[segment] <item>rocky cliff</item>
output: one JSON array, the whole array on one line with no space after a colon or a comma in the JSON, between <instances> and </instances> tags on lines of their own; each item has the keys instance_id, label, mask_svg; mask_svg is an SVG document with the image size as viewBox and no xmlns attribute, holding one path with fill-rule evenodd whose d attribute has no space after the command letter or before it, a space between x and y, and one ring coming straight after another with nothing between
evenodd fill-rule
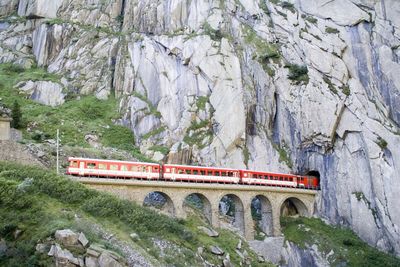
<instances>
[{"instance_id":1,"label":"rocky cliff","mask_svg":"<svg viewBox=\"0 0 400 267\"><path fill-rule=\"evenodd\" d=\"M0 0L0 62L11 62L28 67L36 64L61 77L59 82L51 85L54 90L38 84L30 97L56 105L79 94L93 94L102 99L115 95L120 101L121 123L131 128L142 151L155 159L162 159L164 151L166 161L195 162L204 165L215 165L299 173L312 172L321 176L321 197L317 203L319 215L333 223L349 226L371 245L400 254L400 214L397 195L400 190L400 151L397 145L400 141L400 4L395 0L259 0L227 0L213 1L191 0Z\"/></svg>"}]
</instances>

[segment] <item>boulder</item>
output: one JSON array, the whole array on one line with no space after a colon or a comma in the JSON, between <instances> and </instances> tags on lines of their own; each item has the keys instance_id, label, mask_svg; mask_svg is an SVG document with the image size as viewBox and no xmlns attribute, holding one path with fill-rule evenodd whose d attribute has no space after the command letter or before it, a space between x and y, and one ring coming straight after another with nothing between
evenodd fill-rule
<instances>
[{"instance_id":1,"label":"boulder","mask_svg":"<svg viewBox=\"0 0 400 267\"><path fill-rule=\"evenodd\" d=\"M211 237L218 237L219 235L220 234L216 231L210 228L202 226L198 226L198 229L202 230L204 233Z\"/></svg>"},{"instance_id":2,"label":"boulder","mask_svg":"<svg viewBox=\"0 0 400 267\"><path fill-rule=\"evenodd\" d=\"M215 254L216 255L223 255L224 253L224 251L220 248L217 246L210 246L209 248L211 253Z\"/></svg>"},{"instance_id":3,"label":"boulder","mask_svg":"<svg viewBox=\"0 0 400 267\"><path fill-rule=\"evenodd\" d=\"M134 241L139 239L139 235L136 233L131 233L130 236L131 239L134 240Z\"/></svg>"},{"instance_id":4,"label":"boulder","mask_svg":"<svg viewBox=\"0 0 400 267\"><path fill-rule=\"evenodd\" d=\"M74 246L79 244L78 241L78 234L69 229L64 229L66 230L57 230L55 234L55 237L57 241L61 244L65 246Z\"/></svg>"},{"instance_id":5,"label":"boulder","mask_svg":"<svg viewBox=\"0 0 400 267\"><path fill-rule=\"evenodd\" d=\"M28 81L26 82L22 82L18 83L15 87L16 87L21 91L29 95L31 99L42 104L52 106L56 106L60 105L64 103L65 94L63 92L63 88L61 84L55 82L49 81Z\"/></svg>"},{"instance_id":6,"label":"boulder","mask_svg":"<svg viewBox=\"0 0 400 267\"><path fill-rule=\"evenodd\" d=\"M260 256L261 256L265 259L275 264L278 264L281 258L281 253L282 247L284 243L284 238L282 237L269 237L262 241L257 240L249 241L249 243L250 247Z\"/></svg>"},{"instance_id":7,"label":"boulder","mask_svg":"<svg viewBox=\"0 0 400 267\"><path fill-rule=\"evenodd\" d=\"M48 249L49 245L41 243L38 243L35 248L36 251L40 253L46 253L44 252L48 251Z\"/></svg>"},{"instance_id":8,"label":"boulder","mask_svg":"<svg viewBox=\"0 0 400 267\"><path fill-rule=\"evenodd\" d=\"M8 248L5 240L4 239L0 239L0 257L4 255L6 252Z\"/></svg>"},{"instance_id":9,"label":"boulder","mask_svg":"<svg viewBox=\"0 0 400 267\"><path fill-rule=\"evenodd\" d=\"M85 235L81 232L79 235L78 240L85 248L89 243L89 242Z\"/></svg>"},{"instance_id":10,"label":"boulder","mask_svg":"<svg viewBox=\"0 0 400 267\"><path fill-rule=\"evenodd\" d=\"M99 265L101 267L123 267L124 265L122 264L117 260L110 254L107 252L103 252L98 259Z\"/></svg>"},{"instance_id":11,"label":"boulder","mask_svg":"<svg viewBox=\"0 0 400 267\"><path fill-rule=\"evenodd\" d=\"M99 267L99 263L97 257L87 256L85 258L85 266L88 267Z\"/></svg>"},{"instance_id":12,"label":"boulder","mask_svg":"<svg viewBox=\"0 0 400 267\"><path fill-rule=\"evenodd\" d=\"M55 258L56 266L74 266L70 264L72 264L80 266L82 266L82 260L74 256L70 251L66 249L62 249L59 244L56 243L56 244L52 246L47 256L51 256Z\"/></svg>"}]
</instances>

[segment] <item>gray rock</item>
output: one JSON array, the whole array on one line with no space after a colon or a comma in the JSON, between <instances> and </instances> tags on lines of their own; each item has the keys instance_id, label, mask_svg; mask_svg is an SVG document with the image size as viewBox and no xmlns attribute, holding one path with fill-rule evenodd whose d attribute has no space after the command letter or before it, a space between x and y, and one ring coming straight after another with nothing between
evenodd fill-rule
<instances>
[{"instance_id":1,"label":"gray rock","mask_svg":"<svg viewBox=\"0 0 400 267\"><path fill-rule=\"evenodd\" d=\"M201 256L204 252L204 247L198 247L197 250L197 254Z\"/></svg>"},{"instance_id":2,"label":"gray rock","mask_svg":"<svg viewBox=\"0 0 400 267\"><path fill-rule=\"evenodd\" d=\"M87 256L85 258L85 263L86 267L99 267L99 265L97 257Z\"/></svg>"},{"instance_id":3,"label":"gray rock","mask_svg":"<svg viewBox=\"0 0 400 267\"><path fill-rule=\"evenodd\" d=\"M220 248L217 246L210 246L209 248L211 253L215 254L216 255L223 255L224 253L224 251Z\"/></svg>"},{"instance_id":4,"label":"gray rock","mask_svg":"<svg viewBox=\"0 0 400 267\"><path fill-rule=\"evenodd\" d=\"M29 95L31 99L45 105L53 106L57 106L63 104L65 96L63 92L63 87L59 83L48 81L28 81L26 82L21 82L16 85L19 90Z\"/></svg>"},{"instance_id":5,"label":"gray rock","mask_svg":"<svg viewBox=\"0 0 400 267\"><path fill-rule=\"evenodd\" d=\"M259 255L263 257L265 259L275 264L278 264L281 258L281 252L284 242L284 237L269 237L262 241L257 240L249 241L249 243L250 247Z\"/></svg>"},{"instance_id":6,"label":"gray rock","mask_svg":"<svg viewBox=\"0 0 400 267\"><path fill-rule=\"evenodd\" d=\"M78 234L69 229L64 229L66 230L57 230L55 233L55 237L57 241L61 244L65 246L71 246L78 245Z\"/></svg>"},{"instance_id":7,"label":"gray rock","mask_svg":"<svg viewBox=\"0 0 400 267\"><path fill-rule=\"evenodd\" d=\"M202 226L198 226L197 228L201 230L206 234L211 237L218 237L219 235L220 234L216 231L210 228Z\"/></svg>"},{"instance_id":8,"label":"gray rock","mask_svg":"<svg viewBox=\"0 0 400 267\"><path fill-rule=\"evenodd\" d=\"M84 233L81 232L79 235L78 240L84 247L88 247L86 246L90 243L89 242L84 234Z\"/></svg>"},{"instance_id":9,"label":"gray rock","mask_svg":"<svg viewBox=\"0 0 400 267\"><path fill-rule=\"evenodd\" d=\"M131 233L130 236L131 239L134 240L134 241L139 239L139 235L136 233Z\"/></svg>"},{"instance_id":10,"label":"gray rock","mask_svg":"<svg viewBox=\"0 0 400 267\"><path fill-rule=\"evenodd\" d=\"M49 247L49 245L48 244L38 243L35 248L36 251L40 253L46 253L48 251Z\"/></svg>"},{"instance_id":11,"label":"gray rock","mask_svg":"<svg viewBox=\"0 0 400 267\"><path fill-rule=\"evenodd\" d=\"M103 252L98 259L99 265L101 267L123 267L124 265L119 262L110 254L106 252Z\"/></svg>"},{"instance_id":12,"label":"gray rock","mask_svg":"<svg viewBox=\"0 0 400 267\"><path fill-rule=\"evenodd\" d=\"M241 250L242 246L242 240L240 239L236 247L237 250Z\"/></svg>"},{"instance_id":13,"label":"gray rock","mask_svg":"<svg viewBox=\"0 0 400 267\"><path fill-rule=\"evenodd\" d=\"M228 253L225 258L223 260L223 267L233 267L233 265L230 260L230 256Z\"/></svg>"},{"instance_id":14,"label":"gray rock","mask_svg":"<svg viewBox=\"0 0 400 267\"><path fill-rule=\"evenodd\" d=\"M5 240L4 239L0 239L0 256L3 256L6 252L8 248L8 247Z\"/></svg>"},{"instance_id":15,"label":"gray rock","mask_svg":"<svg viewBox=\"0 0 400 267\"><path fill-rule=\"evenodd\" d=\"M90 248L87 248L86 252L88 256L89 255L92 256L96 258L100 256L101 253L102 252L95 249L94 250L92 246L88 247Z\"/></svg>"}]
</instances>

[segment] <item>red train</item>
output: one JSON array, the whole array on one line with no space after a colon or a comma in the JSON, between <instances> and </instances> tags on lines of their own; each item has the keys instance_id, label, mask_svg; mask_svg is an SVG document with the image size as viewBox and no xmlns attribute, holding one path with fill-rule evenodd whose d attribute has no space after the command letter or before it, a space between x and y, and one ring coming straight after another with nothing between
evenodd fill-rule
<instances>
[{"instance_id":1,"label":"red train","mask_svg":"<svg viewBox=\"0 0 400 267\"><path fill-rule=\"evenodd\" d=\"M66 174L70 175L83 176L118 178L157 180L193 182L223 183L257 185L287 187L295 187L313 189L319 189L319 179L314 176L304 176L256 171L225 168L206 167L169 164L162 165L153 163L107 160L84 158L78 158L70 157Z\"/></svg>"}]
</instances>

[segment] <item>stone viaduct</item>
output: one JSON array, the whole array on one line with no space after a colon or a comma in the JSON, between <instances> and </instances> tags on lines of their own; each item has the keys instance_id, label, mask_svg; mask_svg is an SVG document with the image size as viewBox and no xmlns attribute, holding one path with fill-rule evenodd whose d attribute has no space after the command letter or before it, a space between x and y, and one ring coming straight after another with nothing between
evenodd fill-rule
<instances>
[{"instance_id":1,"label":"stone viaduct","mask_svg":"<svg viewBox=\"0 0 400 267\"><path fill-rule=\"evenodd\" d=\"M314 205L315 197L318 191L304 189L258 186L244 185L220 184L175 182L134 180L112 179L96 178L73 178L91 188L111 193L128 200L134 201L140 204L144 203L146 196L153 192L160 193L166 200L164 207L164 211L174 217L181 218L186 218L186 212L184 208L185 200L189 195L195 195L203 201L203 213L211 225L215 228L220 227L220 222L219 203L224 196L228 196L233 202L235 207L234 216L234 226L249 240L254 239L254 223L251 212L251 204L254 197L259 199L261 206L260 210L261 216L261 221L260 226L263 232L271 236L276 236L281 234L280 220L281 214L287 212L286 208L290 206L301 216L311 216L314 212Z\"/></svg>"}]
</instances>

